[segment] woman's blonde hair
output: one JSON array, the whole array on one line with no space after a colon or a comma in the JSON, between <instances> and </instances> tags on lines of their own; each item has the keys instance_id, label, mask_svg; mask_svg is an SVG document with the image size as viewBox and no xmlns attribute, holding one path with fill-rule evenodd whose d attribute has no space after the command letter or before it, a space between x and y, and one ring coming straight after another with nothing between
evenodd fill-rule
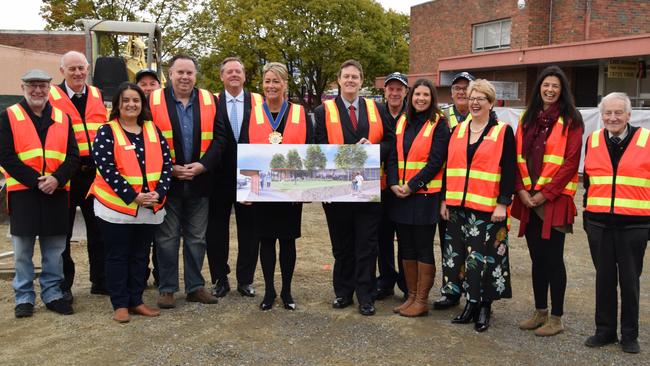
<instances>
[{"instance_id":1,"label":"woman's blonde hair","mask_svg":"<svg viewBox=\"0 0 650 366\"><path fill-rule=\"evenodd\" d=\"M496 91L494 86L488 81L484 79L477 79L469 83L467 95L470 96L473 90L485 94L490 104L494 104L496 100Z\"/></svg>"},{"instance_id":2,"label":"woman's blonde hair","mask_svg":"<svg viewBox=\"0 0 650 366\"><path fill-rule=\"evenodd\" d=\"M270 62L266 64L265 64L263 68L263 77L269 71L273 72L286 83L288 83L288 72L287 68L284 64L277 62Z\"/></svg>"}]
</instances>

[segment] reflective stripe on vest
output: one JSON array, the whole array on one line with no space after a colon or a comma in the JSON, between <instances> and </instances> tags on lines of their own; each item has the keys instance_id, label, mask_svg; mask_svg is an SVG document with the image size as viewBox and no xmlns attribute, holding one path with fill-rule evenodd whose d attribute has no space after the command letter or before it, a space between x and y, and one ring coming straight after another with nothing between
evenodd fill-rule
<instances>
[{"instance_id":1,"label":"reflective stripe on vest","mask_svg":"<svg viewBox=\"0 0 650 366\"><path fill-rule=\"evenodd\" d=\"M21 162L36 171L40 175L52 175L65 160L68 146L69 126L69 120L59 108L52 107L51 119L55 122L48 128L44 146L42 143L33 122L20 104L16 104L7 108L7 112L14 142L14 150ZM10 176L8 172L4 171L8 192L31 189ZM65 189L69 191L69 182L65 183Z\"/></svg>"},{"instance_id":2,"label":"reflective stripe on vest","mask_svg":"<svg viewBox=\"0 0 650 366\"><path fill-rule=\"evenodd\" d=\"M631 139L619 162L616 173L613 169L608 149L606 145L604 128L595 132L587 139L587 152L584 165L585 172L589 177L586 211L598 213L609 213L636 216L650 216L650 148L648 141L650 130L639 128Z\"/></svg>"},{"instance_id":3,"label":"reflective stripe on vest","mask_svg":"<svg viewBox=\"0 0 650 366\"><path fill-rule=\"evenodd\" d=\"M559 117L552 129L546 141L541 173L534 187L534 191L541 191L544 185L550 183L564 162L568 134L564 132L564 121L562 117ZM530 191L532 187L532 182L528 170L526 160L523 154L523 130L522 125L523 113L522 113L517 130L516 137L517 165L522 178L522 182L526 190ZM572 197L576 194L578 179L577 169L570 182L568 182L561 193Z\"/></svg>"},{"instance_id":4,"label":"reflective stripe on vest","mask_svg":"<svg viewBox=\"0 0 650 366\"><path fill-rule=\"evenodd\" d=\"M101 93L97 87L87 85L88 94L83 119L65 91L63 91L59 86L53 85L50 88L50 93L49 100L52 105L60 109L71 117L72 126L79 149L80 156L89 156L96 133L99 127L107 121L107 111L104 105Z\"/></svg>"},{"instance_id":5,"label":"reflective stripe on vest","mask_svg":"<svg viewBox=\"0 0 650 366\"><path fill-rule=\"evenodd\" d=\"M304 108L301 105L289 103L289 108L287 112L286 122L282 134L282 144L305 144L306 140L306 116ZM269 120L263 109L263 102L260 95L260 100L255 100L255 104L252 108L249 123L249 143L254 144L269 144L269 135L274 131Z\"/></svg>"},{"instance_id":6,"label":"reflective stripe on vest","mask_svg":"<svg viewBox=\"0 0 650 366\"><path fill-rule=\"evenodd\" d=\"M144 179L134 147L128 138L117 120L109 121L114 138L113 156L115 160L116 169L120 174L132 187L136 193L141 193ZM150 192L155 191L161 175L163 163L162 149L158 137L158 133L152 121L145 121L142 127L143 133L145 157L145 170L147 185ZM118 212L137 217L138 206L134 201L129 204L125 203L106 181L98 169L95 179L87 195L93 196L105 206ZM163 207L164 201L153 206L154 213Z\"/></svg>"},{"instance_id":7,"label":"reflective stripe on vest","mask_svg":"<svg viewBox=\"0 0 650 366\"><path fill-rule=\"evenodd\" d=\"M400 185L406 184L418 174L427 164L432 143L434 138L435 130L440 119L440 115L436 115L436 121L431 121L427 120L423 125L412 143L405 160L404 151L404 131L408 123L405 115L401 115L396 125L396 142L398 165L398 176ZM440 171L423 187L413 193L429 194L441 191L443 173L444 169L440 169Z\"/></svg>"},{"instance_id":8,"label":"reflective stripe on vest","mask_svg":"<svg viewBox=\"0 0 650 366\"><path fill-rule=\"evenodd\" d=\"M325 123L327 131L329 144L344 144L343 132L338 108L336 104L335 100L327 100L323 102L325 113ZM379 144L383 138L383 125L376 103L371 99L361 98L358 100L364 100L365 102L369 127L367 139L373 144Z\"/></svg>"},{"instance_id":9,"label":"reflective stripe on vest","mask_svg":"<svg viewBox=\"0 0 650 366\"><path fill-rule=\"evenodd\" d=\"M198 89L197 96L198 94L200 121L201 130L200 137L200 158L204 155L213 140L214 128L214 120L217 110L211 93L204 89ZM176 160L176 152L174 148L173 134L173 130L167 107L166 98L164 92L165 89L157 89L151 93L150 100L150 106L154 124L160 129L168 144L173 164ZM173 113L177 113L174 109Z\"/></svg>"},{"instance_id":10,"label":"reflective stripe on vest","mask_svg":"<svg viewBox=\"0 0 650 366\"><path fill-rule=\"evenodd\" d=\"M454 128L455 126L459 124L458 118L456 116L454 111L454 107L452 104L448 109L449 120L448 123L450 130ZM469 113L468 114L464 121L471 121L472 117Z\"/></svg>"},{"instance_id":11,"label":"reflective stripe on vest","mask_svg":"<svg viewBox=\"0 0 650 366\"><path fill-rule=\"evenodd\" d=\"M499 185L501 178L500 160L502 155L506 125L500 121L488 131L474 154L473 158L468 167L467 154L469 120L458 125L451 137L448 149L448 157L446 173L446 205L451 206L462 206L484 212L493 212L497 204L497 198L499 194Z\"/></svg>"}]
</instances>

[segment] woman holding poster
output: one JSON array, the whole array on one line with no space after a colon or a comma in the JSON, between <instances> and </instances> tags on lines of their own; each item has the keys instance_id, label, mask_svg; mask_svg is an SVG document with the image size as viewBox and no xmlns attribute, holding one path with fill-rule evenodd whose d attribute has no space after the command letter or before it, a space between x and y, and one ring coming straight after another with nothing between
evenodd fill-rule
<instances>
[{"instance_id":1,"label":"woman holding poster","mask_svg":"<svg viewBox=\"0 0 650 366\"><path fill-rule=\"evenodd\" d=\"M291 293L291 285L296 259L296 238L301 237L301 223L302 203L254 203L257 235L260 241L260 260L265 282L265 294L260 306L260 310L270 310L277 296L274 285L276 254L275 245L278 240L280 247L279 255L282 278L281 298L285 309L295 311L296 305ZM263 83L264 101L257 94L253 94L252 108L248 125L248 136L243 136L240 142L255 144L307 144L313 141L311 123L307 123L305 111L302 106L287 101L288 72L285 64L270 62L263 67ZM268 171L262 184L265 190L270 189L274 172Z\"/></svg>"}]
</instances>

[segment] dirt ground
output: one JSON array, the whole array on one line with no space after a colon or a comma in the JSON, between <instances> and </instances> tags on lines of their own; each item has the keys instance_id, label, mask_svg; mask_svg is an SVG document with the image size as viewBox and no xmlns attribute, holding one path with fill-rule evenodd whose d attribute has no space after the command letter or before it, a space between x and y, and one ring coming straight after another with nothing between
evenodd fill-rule
<instances>
[{"instance_id":1,"label":"dirt ground","mask_svg":"<svg viewBox=\"0 0 650 366\"><path fill-rule=\"evenodd\" d=\"M511 252L513 298L495 303L491 329L479 335L471 325L452 325L449 320L461 309L431 312L429 316L413 319L397 316L390 310L400 302L398 297L376 302L377 314L372 317L361 317L354 306L340 311L332 309L331 265L333 261L323 211L319 204L306 204L303 215L303 236L298 242L298 260L295 273L293 294L299 308L296 312L284 311L279 300L271 311L261 312L258 307L263 291L263 280L258 266L255 282L258 296L246 299L233 290L216 305L189 304L180 298L176 309L163 311L159 318L134 317L129 324L118 324L111 320L112 312L108 298L90 294L85 250L82 245L75 245L73 251L78 273L74 289L75 315L61 316L46 310L39 298L33 318L15 319L13 291L9 280L0 280L0 365L40 364L83 365L123 364L128 365L242 365L259 364L284 365L351 365L442 364L567 365L622 365L647 364L647 354L650 350L650 280L646 271L641 280L640 344L643 352L638 355L624 354L616 344L595 350L583 346L584 339L593 333L594 293L595 275L581 221L575 226L575 233L567 238L565 253L568 276L564 319L566 331L558 336L544 339L517 328L517 323L529 315L533 308L529 258L524 240L511 235ZM154 305L157 292L150 286L145 293L145 302ZM236 257L236 240L233 232L231 249L231 265ZM0 252L10 250L9 240L1 240ZM515 219L511 233L517 233L518 224ZM439 264L439 247L436 241L436 259ZM203 274L209 278L206 260ZM276 289L280 281L278 268L276 276ZM436 288L441 283L437 275Z\"/></svg>"}]
</instances>

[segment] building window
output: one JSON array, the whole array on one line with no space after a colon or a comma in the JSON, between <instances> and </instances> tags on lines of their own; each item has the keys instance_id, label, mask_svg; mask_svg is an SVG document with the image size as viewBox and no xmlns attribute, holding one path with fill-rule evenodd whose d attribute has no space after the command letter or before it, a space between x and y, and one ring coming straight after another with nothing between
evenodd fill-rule
<instances>
[{"instance_id":1,"label":"building window","mask_svg":"<svg viewBox=\"0 0 650 366\"><path fill-rule=\"evenodd\" d=\"M508 48L509 48L510 44L511 26L513 22L509 19L502 20L479 24L473 26L473 39L472 52L478 52Z\"/></svg>"}]
</instances>

